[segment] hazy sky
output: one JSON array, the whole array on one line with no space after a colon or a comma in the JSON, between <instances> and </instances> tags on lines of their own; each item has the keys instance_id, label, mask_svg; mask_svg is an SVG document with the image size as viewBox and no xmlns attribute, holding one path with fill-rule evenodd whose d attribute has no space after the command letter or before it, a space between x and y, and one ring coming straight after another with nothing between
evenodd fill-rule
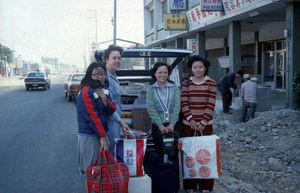
<instances>
[{"instance_id":1,"label":"hazy sky","mask_svg":"<svg viewBox=\"0 0 300 193\"><path fill-rule=\"evenodd\" d=\"M87 56L91 42L95 41L96 28L95 15L95 10L97 10L97 32L98 43L113 39L113 27L111 21L113 14L113 0L0 0L0 42L10 48L15 50L16 55L21 54L24 60L32 60L36 62L40 62L42 56L49 57L58 57L61 62L72 64L83 64L83 56ZM117 0L117 38L138 42L144 44L144 38L143 0ZM121 42L117 42L118 45L124 46L129 45ZM106 48L108 44L102 44L98 48Z\"/></svg>"}]
</instances>

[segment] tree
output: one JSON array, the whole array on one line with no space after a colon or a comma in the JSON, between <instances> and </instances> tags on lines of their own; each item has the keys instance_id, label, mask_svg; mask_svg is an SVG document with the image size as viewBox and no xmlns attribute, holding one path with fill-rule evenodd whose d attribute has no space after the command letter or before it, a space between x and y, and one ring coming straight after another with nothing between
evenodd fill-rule
<instances>
[{"instance_id":1,"label":"tree","mask_svg":"<svg viewBox=\"0 0 300 193\"><path fill-rule=\"evenodd\" d=\"M7 57L7 61L8 63L12 63L13 61L13 51L9 48L5 46L0 43L0 58L3 59L4 59L5 55Z\"/></svg>"}]
</instances>

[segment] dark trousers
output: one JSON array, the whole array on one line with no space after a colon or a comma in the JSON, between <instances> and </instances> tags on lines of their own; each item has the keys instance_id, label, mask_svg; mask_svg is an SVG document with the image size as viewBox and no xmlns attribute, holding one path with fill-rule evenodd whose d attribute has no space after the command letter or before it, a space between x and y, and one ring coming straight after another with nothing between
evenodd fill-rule
<instances>
[{"instance_id":1,"label":"dark trousers","mask_svg":"<svg viewBox=\"0 0 300 193\"><path fill-rule=\"evenodd\" d=\"M224 112L228 112L229 110L230 105L231 107L232 101L232 91L231 93L230 89L228 89L226 94L223 94L222 92L222 96L223 110Z\"/></svg>"}]
</instances>

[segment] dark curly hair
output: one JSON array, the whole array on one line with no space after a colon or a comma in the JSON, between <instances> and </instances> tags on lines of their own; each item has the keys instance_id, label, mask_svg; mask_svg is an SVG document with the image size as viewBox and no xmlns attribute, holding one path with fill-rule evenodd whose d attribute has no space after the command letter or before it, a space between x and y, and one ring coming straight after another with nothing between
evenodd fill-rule
<instances>
[{"instance_id":1,"label":"dark curly hair","mask_svg":"<svg viewBox=\"0 0 300 193\"><path fill-rule=\"evenodd\" d=\"M168 71L168 77L167 81L173 83L173 81L169 80L169 77L172 71L171 65L170 67L167 63L160 62L156 62L153 67L154 68L150 69L150 74L152 78L152 80L151 84L155 83L157 81L155 75L155 74L159 67L164 66L166 66Z\"/></svg>"},{"instance_id":2,"label":"dark curly hair","mask_svg":"<svg viewBox=\"0 0 300 193\"><path fill-rule=\"evenodd\" d=\"M123 52L123 48L122 48L119 46L113 45L109 45L109 46L108 48L104 50L102 57L103 61L106 62L106 61L109 57L110 53L113 51L118 51L120 54L121 56Z\"/></svg>"},{"instance_id":3,"label":"dark curly hair","mask_svg":"<svg viewBox=\"0 0 300 193\"><path fill-rule=\"evenodd\" d=\"M94 89L99 88L108 88L109 84L108 80L106 79L103 85L100 84L102 83L98 80L93 80L92 77L92 73L95 68L100 67L106 72L106 68L103 62L99 61L98 62L94 62L89 65L86 71L86 73L84 77L81 81L80 88L81 89L85 86L89 86Z\"/></svg>"},{"instance_id":4,"label":"dark curly hair","mask_svg":"<svg viewBox=\"0 0 300 193\"><path fill-rule=\"evenodd\" d=\"M208 70L210 66L210 62L208 61L204 58L198 55L194 55L192 56L191 56L187 63L187 67L192 68L192 64L195 62L199 61L203 63L205 67L206 70L205 71L204 75L207 75L208 74Z\"/></svg>"}]
</instances>

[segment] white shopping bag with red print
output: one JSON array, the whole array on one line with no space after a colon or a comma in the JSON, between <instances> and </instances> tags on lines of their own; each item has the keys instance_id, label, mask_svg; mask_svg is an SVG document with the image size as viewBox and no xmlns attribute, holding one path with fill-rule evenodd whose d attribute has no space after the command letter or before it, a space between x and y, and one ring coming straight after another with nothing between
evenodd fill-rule
<instances>
[{"instance_id":1,"label":"white shopping bag with red print","mask_svg":"<svg viewBox=\"0 0 300 193\"><path fill-rule=\"evenodd\" d=\"M116 143L115 148L115 160L119 163L125 163L128 167L130 176L140 176L144 175L143 164L143 159L145 154L146 148L146 139L115 139Z\"/></svg>"},{"instance_id":2,"label":"white shopping bag with red print","mask_svg":"<svg viewBox=\"0 0 300 193\"><path fill-rule=\"evenodd\" d=\"M219 141L219 137L215 135L207 135L209 136L188 137L180 138L178 146L182 153L183 157L183 173L184 179L219 179L221 174L220 152Z\"/></svg>"}]
</instances>

